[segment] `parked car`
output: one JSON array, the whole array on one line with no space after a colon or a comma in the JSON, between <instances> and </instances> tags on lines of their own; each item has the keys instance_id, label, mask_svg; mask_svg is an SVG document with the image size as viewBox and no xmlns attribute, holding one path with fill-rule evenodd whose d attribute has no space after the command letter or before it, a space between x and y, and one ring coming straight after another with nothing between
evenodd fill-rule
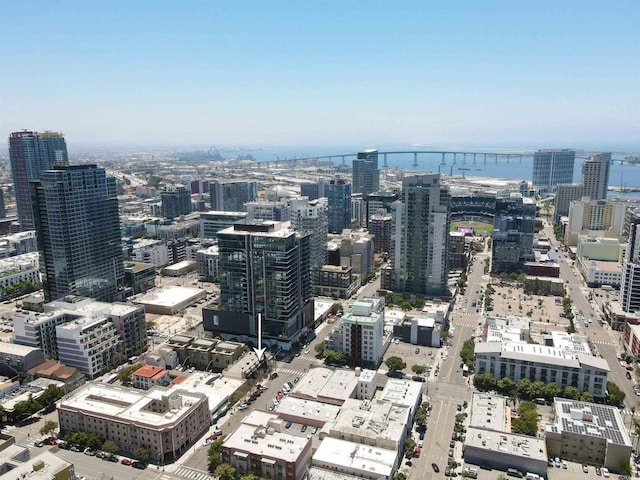
<instances>
[{"instance_id":1,"label":"parked car","mask_svg":"<svg viewBox=\"0 0 640 480\"><path fill-rule=\"evenodd\" d=\"M627 379L631 379L632 378L631 373L631 372L627 370L626 373L626 377Z\"/></svg>"},{"instance_id":2,"label":"parked car","mask_svg":"<svg viewBox=\"0 0 640 480\"><path fill-rule=\"evenodd\" d=\"M136 462L132 462L131 466L134 468L142 470L147 468L147 464L139 461L134 461Z\"/></svg>"},{"instance_id":3,"label":"parked car","mask_svg":"<svg viewBox=\"0 0 640 480\"><path fill-rule=\"evenodd\" d=\"M607 467L602 467L601 472L603 477L608 478L610 476L609 471Z\"/></svg>"},{"instance_id":4,"label":"parked car","mask_svg":"<svg viewBox=\"0 0 640 480\"><path fill-rule=\"evenodd\" d=\"M285 428L287 429L291 427L292 426L292 422L288 421L285 424Z\"/></svg>"},{"instance_id":5,"label":"parked car","mask_svg":"<svg viewBox=\"0 0 640 480\"><path fill-rule=\"evenodd\" d=\"M307 425L302 425L301 430L302 433L306 432L307 428L308 428Z\"/></svg>"},{"instance_id":6,"label":"parked car","mask_svg":"<svg viewBox=\"0 0 640 480\"><path fill-rule=\"evenodd\" d=\"M34 446L39 447L43 447L44 445L44 441L40 440L34 443Z\"/></svg>"},{"instance_id":7,"label":"parked car","mask_svg":"<svg viewBox=\"0 0 640 480\"><path fill-rule=\"evenodd\" d=\"M585 464L583 464L582 467L582 469L584 473L588 473L588 466Z\"/></svg>"},{"instance_id":8,"label":"parked car","mask_svg":"<svg viewBox=\"0 0 640 480\"><path fill-rule=\"evenodd\" d=\"M420 440L424 440L425 434L424 430L423 432L422 430L419 434L419 438Z\"/></svg>"},{"instance_id":9,"label":"parked car","mask_svg":"<svg viewBox=\"0 0 640 480\"><path fill-rule=\"evenodd\" d=\"M126 458L123 458L120 463L124 465L129 466L133 463L130 459Z\"/></svg>"},{"instance_id":10,"label":"parked car","mask_svg":"<svg viewBox=\"0 0 640 480\"><path fill-rule=\"evenodd\" d=\"M596 475L601 476L602 473L601 468L596 466L595 471L596 471Z\"/></svg>"},{"instance_id":11,"label":"parked car","mask_svg":"<svg viewBox=\"0 0 640 480\"><path fill-rule=\"evenodd\" d=\"M436 463L432 463L431 465L434 471L434 472L439 473L440 470L439 469L438 465Z\"/></svg>"},{"instance_id":12,"label":"parked car","mask_svg":"<svg viewBox=\"0 0 640 480\"><path fill-rule=\"evenodd\" d=\"M278 377L278 373L277 372L273 372L269 375L269 379L274 379Z\"/></svg>"}]
</instances>

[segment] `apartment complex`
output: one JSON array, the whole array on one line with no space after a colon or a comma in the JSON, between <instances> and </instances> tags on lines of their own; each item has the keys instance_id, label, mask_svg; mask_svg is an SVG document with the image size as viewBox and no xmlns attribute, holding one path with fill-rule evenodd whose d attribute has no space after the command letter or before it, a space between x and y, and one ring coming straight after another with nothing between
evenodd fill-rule
<instances>
[{"instance_id":1,"label":"apartment complex","mask_svg":"<svg viewBox=\"0 0 640 480\"><path fill-rule=\"evenodd\" d=\"M358 152L357 158L353 160L352 167L352 173L353 193L362 193L364 198L370 194L379 191L380 183L380 172L378 166L378 150L370 149L362 152Z\"/></svg>"},{"instance_id":2,"label":"apartment complex","mask_svg":"<svg viewBox=\"0 0 640 480\"><path fill-rule=\"evenodd\" d=\"M310 265L312 270L316 271L327 262L327 249L326 249L328 229L328 204L326 198L315 200L311 200L304 197L299 197L290 199L291 213L291 227L295 230L301 232L307 232L311 235L310 242L310 251L311 257Z\"/></svg>"},{"instance_id":3,"label":"apartment complex","mask_svg":"<svg viewBox=\"0 0 640 480\"><path fill-rule=\"evenodd\" d=\"M257 197L257 185L255 181L239 180L215 180L209 184L210 190L210 202L212 211L242 212L246 210L244 206L247 202L253 202Z\"/></svg>"},{"instance_id":4,"label":"apartment complex","mask_svg":"<svg viewBox=\"0 0 640 480\"><path fill-rule=\"evenodd\" d=\"M244 340L257 339L258 315L262 315L262 326L263 340L271 344L276 343L288 350L314 322L310 256L310 234L296 232L286 223L262 221L251 223L237 223L228 228L218 232L220 289L219 304L205 307L203 311L204 328L214 336L220 335L226 338L235 337Z\"/></svg>"},{"instance_id":5,"label":"apartment complex","mask_svg":"<svg viewBox=\"0 0 640 480\"><path fill-rule=\"evenodd\" d=\"M450 207L449 190L447 186L443 185L439 174L422 174L403 177L401 199L392 204L392 231L390 253L393 290L417 294L436 295L446 294L449 269L448 261L450 220L449 211Z\"/></svg>"},{"instance_id":6,"label":"apartment complex","mask_svg":"<svg viewBox=\"0 0 640 480\"><path fill-rule=\"evenodd\" d=\"M325 192L328 202L328 210L327 214L328 220L328 233L340 234L343 229L350 229L352 216L351 211L351 185L345 179L331 179L325 186Z\"/></svg>"},{"instance_id":7,"label":"apartment complex","mask_svg":"<svg viewBox=\"0 0 640 480\"><path fill-rule=\"evenodd\" d=\"M115 442L121 449L131 455L141 446L149 450L149 458L163 463L176 459L207 431L210 425L210 418L207 397L202 393L180 389L179 386L169 388L157 387L144 391L102 383L88 383L63 398L58 405L59 424L61 432L76 431L96 434L101 438Z\"/></svg>"},{"instance_id":8,"label":"apartment complex","mask_svg":"<svg viewBox=\"0 0 640 480\"><path fill-rule=\"evenodd\" d=\"M597 398L604 398L607 386L609 367L605 359L592 355L585 336L574 334L564 334L560 332L553 332L553 343L549 345L530 344L520 341L483 342L476 344L474 365L476 374L489 373L497 380L506 377L516 382L527 377L530 381L541 381L545 383L555 383L561 388L569 386L575 387L581 392L590 392Z\"/></svg>"},{"instance_id":9,"label":"apartment complex","mask_svg":"<svg viewBox=\"0 0 640 480\"><path fill-rule=\"evenodd\" d=\"M213 211L203 212L200 215L201 237L207 239L217 239L217 232L226 228L230 227L235 223L240 222L246 219L247 213L243 211Z\"/></svg>"},{"instance_id":10,"label":"apartment complex","mask_svg":"<svg viewBox=\"0 0 640 480\"><path fill-rule=\"evenodd\" d=\"M636 210L630 218L628 230L629 234L622 269L622 278L619 301L621 309L625 312L636 312L640 310L640 211Z\"/></svg>"},{"instance_id":11,"label":"apartment complex","mask_svg":"<svg viewBox=\"0 0 640 480\"><path fill-rule=\"evenodd\" d=\"M94 165L58 166L41 173L41 179L31 182L34 217L40 255L40 262L45 298L49 302L69 295L80 295L104 301L121 300L124 293L124 269L116 184L115 178L107 176L105 170Z\"/></svg>"},{"instance_id":12,"label":"apartment complex","mask_svg":"<svg viewBox=\"0 0 640 480\"><path fill-rule=\"evenodd\" d=\"M353 305L351 311L344 314L341 320L341 324L332 331L325 341L326 348L342 352L348 357L350 365L376 369L380 365L384 352L383 343L384 325L384 300L380 298L369 298L357 301Z\"/></svg>"},{"instance_id":13,"label":"apartment complex","mask_svg":"<svg viewBox=\"0 0 640 480\"><path fill-rule=\"evenodd\" d=\"M169 372L160 366L144 365L134 372L131 376L134 387L143 390L147 390L155 386L167 386L170 382Z\"/></svg>"},{"instance_id":14,"label":"apartment complex","mask_svg":"<svg viewBox=\"0 0 640 480\"><path fill-rule=\"evenodd\" d=\"M68 165L68 157L66 143L62 133L50 132L41 133L30 131L12 132L9 138L9 154L19 221L22 230L33 230L35 226L33 209L29 182L39 179L43 172L57 166Z\"/></svg>"},{"instance_id":15,"label":"apartment complex","mask_svg":"<svg viewBox=\"0 0 640 480\"><path fill-rule=\"evenodd\" d=\"M520 194L512 194L508 197L496 197L494 227L492 241L492 256L491 269L493 273L508 273L522 271L525 262L534 260L533 247L533 239L535 227L536 204L531 198L522 198Z\"/></svg>"},{"instance_id":16,"label":"apartment complex","mask_svg":"<svg viewBox=\"0 0 640 480\"><path fill-rule=\"evenodd\" d=\"M184 215L188 215L192 211L191 196L190 190L181 185L173 185L165 188L165 189L161 194L161 213L164 218L171 219L179 217Z\"/></svg>"},{"instance_id":17,"label":"apartment complex","mask_svg":"<svg viewBox=\"0 0 640 480\"><path fill-rule=\"evenodd\" d=\"M145 312L143 307L119 303L109 304L82 297L68 296L57 301L45 304L43 313L24 311L18 311L13 315L14 329L13 341L18 344L40 348L46 357L59 360L66 365L76 368L91 379L122 363L127 359L145 351L147 346Z\"/></svg>"}]
</instances>

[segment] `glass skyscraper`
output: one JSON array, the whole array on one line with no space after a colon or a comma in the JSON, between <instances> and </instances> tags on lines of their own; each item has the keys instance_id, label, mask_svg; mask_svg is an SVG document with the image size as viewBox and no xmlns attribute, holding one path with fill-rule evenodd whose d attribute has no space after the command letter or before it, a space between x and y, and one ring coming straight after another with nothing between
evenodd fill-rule
<instances>
[{"instance_id":1,"label":"glass skyscraper","mask_svg":"<svg viewBox=\"0 0 640 480\"><path fill-rule=\"evenodd\" d=\"M328 201L328 233L341 234L343 229L350 228L351 224L351 186L346 180L340 179L331 179L325 186L325 194Z\"/></svg>"},{"instance_id":2,"label":"glass skyscraper","mask_svg":"<svg viewBox=\"0 0 640 480\"><path fill-rule=\"evenodd\" d=\"M575 159L575 151L566 149L558 150L548 149L535 151L533 162L532 185L542 193L552 193L556 191L557 185L562 184L568 184L573 182L573 178Z\"/></svg>"},{"instance_id":3,"label":"glass skyscraper","mask_svg":"<svg viewBox=\"0 0 640 480\"><path fill-rule=\"evenodd\" d=\"M378 150L370 149L362 152L358 152L357 158L353 160L352 169L352 173L353 193L362 193L364 198L368 195L379 191L380 185L380 172L378 166Z\"/></svg>"},{"instance_id":4,"label":"glass skyscraper","mask_svg":"<svg viewBox=\"0 0 640 480\"><path fill-rule=\"evenodd\" d=\"M121 300L124 272L116 184L115 178L106 176L105 170L94 165L79 165L75 166L57 166L41 173L41 178L30 183L44 291L46 301L52 301L70 294L93 298L104 301Z\"/></svg>"},{"instance_id":5,"label":"glass skyscraper","mask_svg":"<svg viewBox=\"0 0 640 480\"><path fill-rule=\"evenodd\" d=\"M34 223L29 184L30 181L38 179L43 171L50 169L56 165L68 165L68 157L66 144L63 134L54 132L47 132L41 133L30 131L12 132L9 138L9 151L19 222L22 230L34 230Z\"/></svg>"}]
</instances>

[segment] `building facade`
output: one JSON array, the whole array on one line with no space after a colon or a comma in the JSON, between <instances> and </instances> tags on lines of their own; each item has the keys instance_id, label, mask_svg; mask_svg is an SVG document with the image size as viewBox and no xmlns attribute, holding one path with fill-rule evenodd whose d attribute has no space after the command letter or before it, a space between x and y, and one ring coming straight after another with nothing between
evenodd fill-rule
<instances>
[{"instance_id":1,"label":"building facade","mask_svg":"<svg viewBox=\"0 0 640 480\"><path fill-rule=\"evenodd\" d=\"M523 198L519 194L503 198L496 198L496 202L492 246L492 261L491 268L493 273L508 273L522 271L525 262L534 260L533 247L533 240L535 225L536 205L534 201L528 198Z\"/></svg>"},{"instance_id":2,"label":"building facade","mask_svg":"<svg viewBox=\"0 0 640 480\"><path fill-rule=\"evenodd\" d=\"M255 181L237 180L215 180L209 184L210 188L210 198L211 210L216 211L241 212L246 211L244 204L254 201L257 197L257 185Z\"/></svg>"},{"instance_id":3,"label":"building facade","mask_svg":"<svg viewBox=\"0 0 640 480\"><path fill-rule=\"evenodd\" d=\"M336 234L341 233L343 229L348 229L351 224L351 186L345 179L331 179L325 186L325 193L328 200L328 232Z\"/></svg>"},{"instance_id":4,"label":"building facade","mask_svg":"<svg viewBox=\"0 0 640 480\"><path fill-rule=\"evenodd\" d=\"M192 210L190 190L181 185L167 187L161 194L161 210L163 218L173 219L184 215L188 215Z\"/></svg>"},{"instance_id":5,"label":"building facade","mask_svg":"<svg viewBox=\"0 0 640 480\"><path fill-rule=\"evenodd\" d=\"M58 166L41 174L41 179L31 182L33 207L45 299L51 301L69 295L79 295L106 301L122 300L124 292L124 268L117 195L115 178L107 176L105 170L94 165Z\"/></svg>"},{"instance_id":6,"label":"building facade","mask_svg":"<svg viewBox=\"0 0 640 480\"><path fill-rule=\"evenodd\" d=\"M22 230L31 230L35 228L34 217L29 182L39 179L43 172L55 166L68 165L68 157L66 143L62 133L48 132L41 133L29 131L13 132L9 138L9 153L19 222Z\"/></svg>"},{"instance_id":7,"label":"building facade","mask_svg":"<svg viewBox=\"0 0 640 480\"><path fill-rule=\"evenodd\" d=\"M566 149L558 150L548 149L546 150L539 150L534 153L532 183L534 188L543 193L552 193L556 191L557 185L571 183L573 179L575 160L575 151Z\"/></svg>"},{"instance_id":8,"label":"building facade","mask_svg":"<svg viewBox=\"0 0 640 480\"><path fill-rule=\"evenodd\" d=\"M311 266L314 272L327 262L327 250L326 246L327 242L328 226L328 207L326 199L313 200L309 200L305 197L298 197L290 200L291 208L291 227L299 232L308 232L311 236L310 240Z\"/></svg>"},{"instance_id":9,"label":"building facade","mask_svg":"<svg viewBox=\"0 0 640 480\"><path fill-rule=\"evenodd\" d=\"M310 265L310 234L296 232L286 223L262 221L264 222L237 224L218 233L220 292L218 310L206 306L203 310L204 329L227 338L233 337L257 339L258 315L262 315L262 327L263 341L278 344L287 350L313 323L312 281Z\"/></svg>"},{"instance_id":10,"label":"building facade","mask_svg":"<svg viewBox=\"0 0 640 480\"><path fill-rule=\"evenodd\" d=\"M217 232L233 225L234 223L244 221L247 217L247 213L240 211L209 211L200 213L201 237L205 239L217 239Z\"/></svg>"},{"instance_id":11,"label":"building facade","mask_svg":"<svg viewBox=\"0 0 640 480\"><path fill-rule=\"evenodd\" d=\"M370 149L362 152L358 152L357 158L353 160L352 169L352 173L353 193L362 193L364 197L372 193L379 191L380 183L380 172L378 166L378 150Z\"/></svg>"},{"instance_id":12,"label":"building facade","mask_svg":"<svg viewBox=\"0 0 640 480\"><path fill-rule=\"evenodd\" d=\"M418 294L437 295L446 294L449 269L448 255L449 247L450 213L449 188L441 183L439 174L408 175L403 179L401 199L392 204L392 233L390 255L394 290Z\"/></svg>"}]
</instances>

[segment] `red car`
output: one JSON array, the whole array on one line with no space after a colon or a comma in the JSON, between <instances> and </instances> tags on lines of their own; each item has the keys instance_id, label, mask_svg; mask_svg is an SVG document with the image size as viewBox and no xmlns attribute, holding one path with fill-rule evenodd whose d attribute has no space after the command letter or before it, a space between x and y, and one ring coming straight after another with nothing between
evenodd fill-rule
<instances>
[{"instance_id":1,"label":"red car","mask_svg":"<svg viewBox=\"0 0 640 480\"><path fill-rule=\"evenodd\" d=\"M124 458L121 460L121 464L129 466L132 465L133 462L130 460L126 458Z\"/></svg>"}]
</instances>

